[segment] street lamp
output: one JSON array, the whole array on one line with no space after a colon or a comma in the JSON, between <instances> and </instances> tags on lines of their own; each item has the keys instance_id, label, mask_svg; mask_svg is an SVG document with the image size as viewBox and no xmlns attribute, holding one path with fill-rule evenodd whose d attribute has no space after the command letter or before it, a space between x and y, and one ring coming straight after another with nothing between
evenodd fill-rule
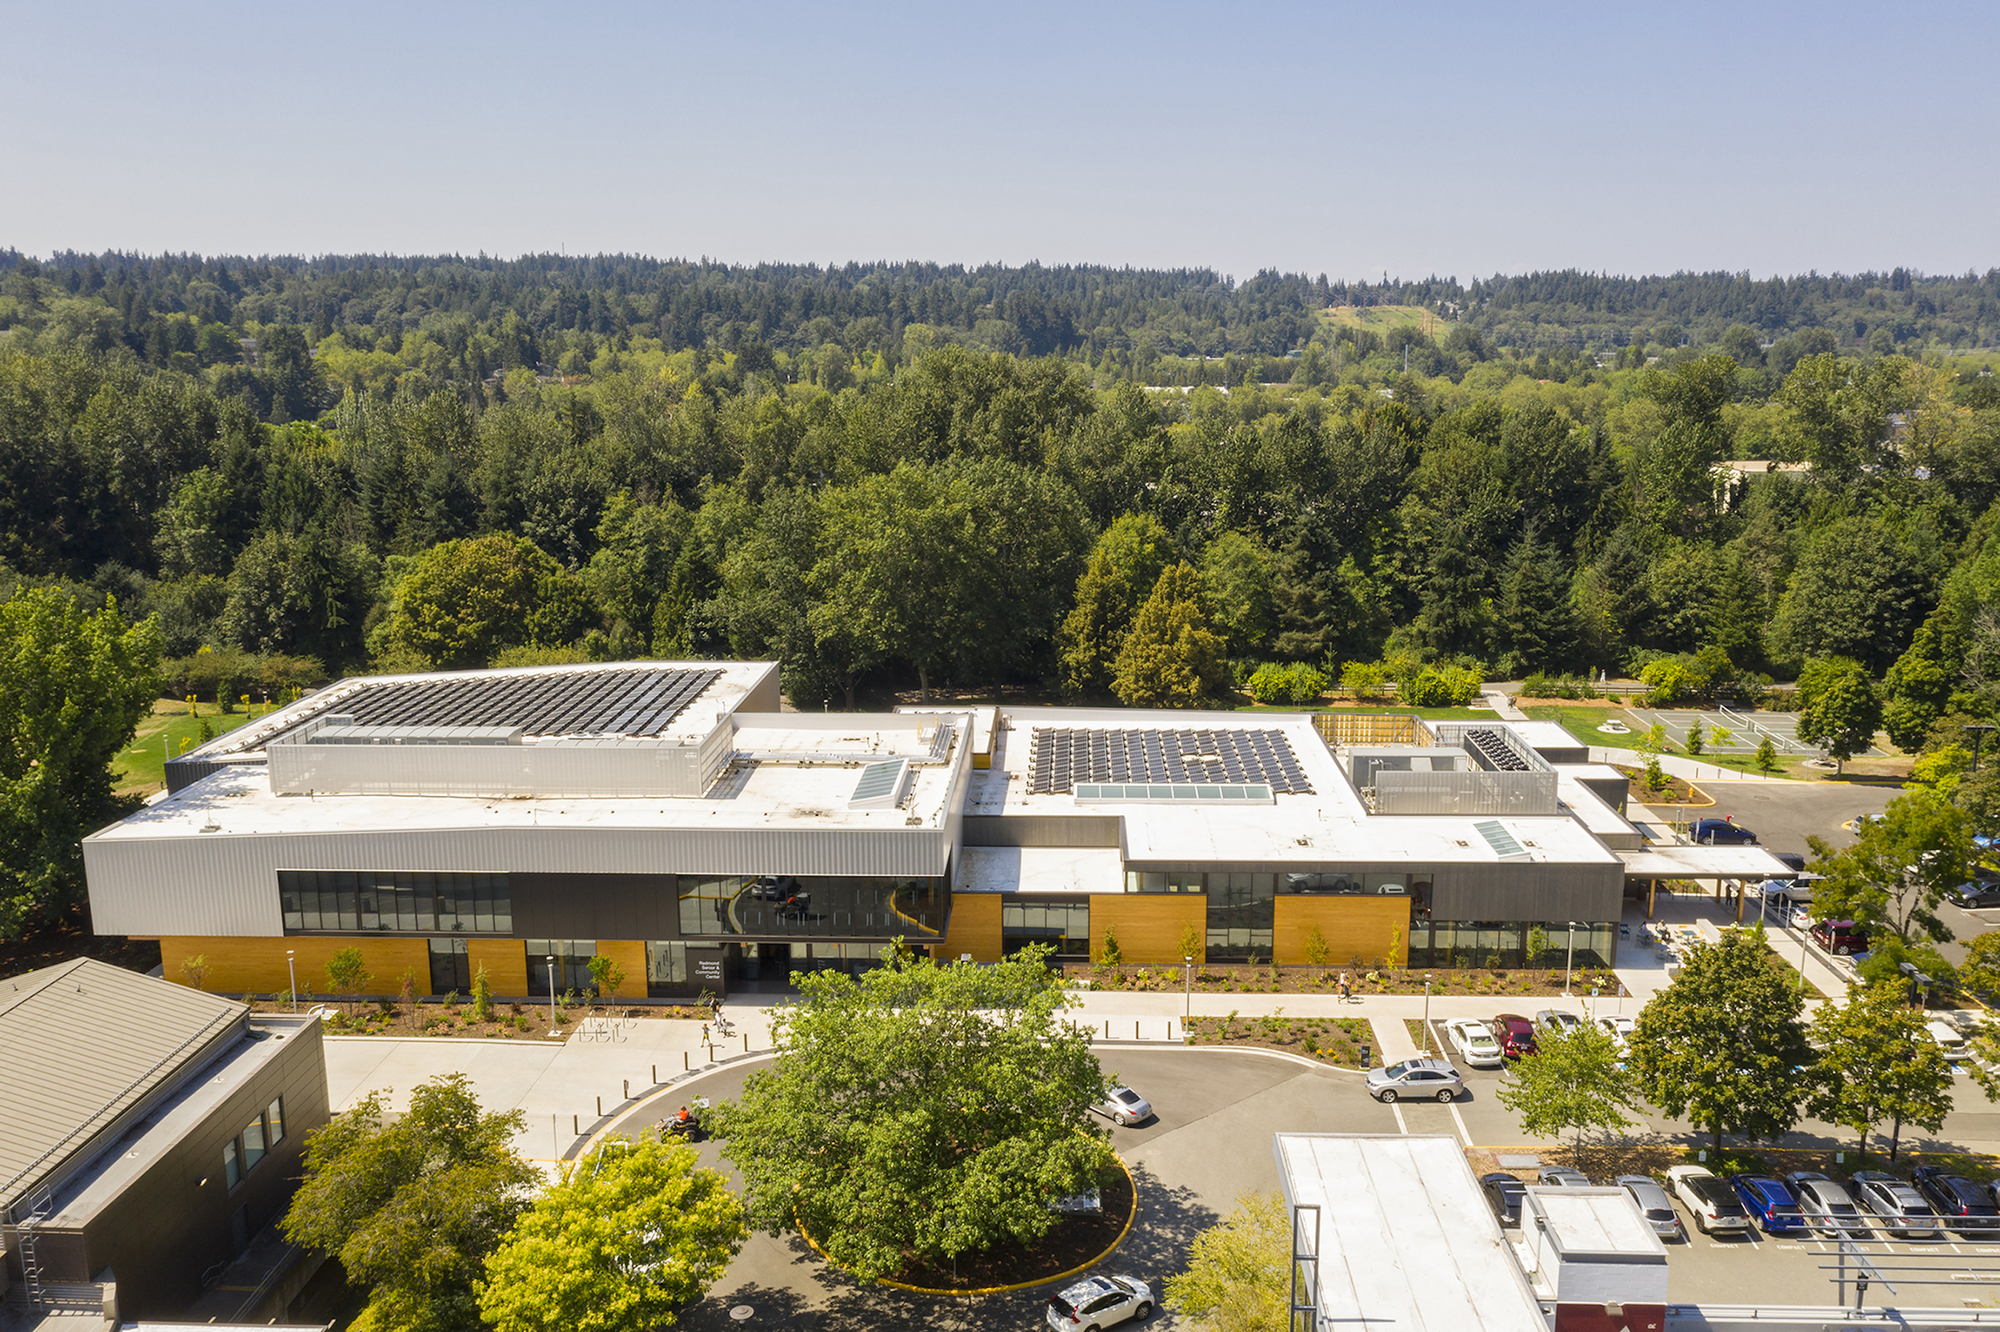
<instances>
[{"instance_id":1,"label":"street lamp","mask_svg":"<svg viewBox=\"0 0 2000 1332\"><path fill-rule=\"evenodd\" d=\"M297 1013L297 992L294 950L287 949L288 973L290 980L290 988L291 1008L292 1012Z\"/></svg>"},{"instance_id":2,"label":"street lamp","mask_svg":"<svg viewBox=\"0 0 2000 1332\"><path fill-rule=\"evenodd\" d=\"M1432 974L1427 972L1424 977L1425 991L1424 1020L1423 1025L1426 1051L1430 1048L1431 1030L1429 1024L1428 1013L1432 983Z\"/></svg>"},{"instance_id":3,"label":"street lamp","mask_svg":"<svg viewBox=\"0 0 2000 1332\"><path fill-rule=\"evenodd\" d=\"M1981 746L1985 734L1995 729L1994 724L1968 724L1961 727L1962 731L1971 733L1973 740L1972 772L1977 773Z\"/></svg>"},{"instance_id":4,"label":"street lamp","mask_svg":"<svg viewBox=\"0 0 2000 1332\"><path fill-rule=\"evenodd\" d=\"M1570 997L1571 975L1573 971L1574 945L1574 935L1575 921L1568 921L1568 948L1567 952L1564 997Z\"/></svg>"},{"instance_id":5,"label":"street lamp","mask_svg":"<svg viewBox=\"0 0 2000 1332\"><path fill-rule=\"evenodd\" d=\"M1185 985L1184 1004L1184 1030L1191 1013L1191 977L1192 957L1187 955L1184 959L1184 981Z\"/></svg>"},{"instance_id":6,"label":"street lamp","mask_svg":"<svg viewBox=\"0 0 2000 1332\"><path fill-rule=\"evenodd\" d=\"M549 981L549 987L551 1006L551 1036L559 1035L557 1017L555 979L555 955L547 955L545 959Z\"/></svg>"}]
</instances>

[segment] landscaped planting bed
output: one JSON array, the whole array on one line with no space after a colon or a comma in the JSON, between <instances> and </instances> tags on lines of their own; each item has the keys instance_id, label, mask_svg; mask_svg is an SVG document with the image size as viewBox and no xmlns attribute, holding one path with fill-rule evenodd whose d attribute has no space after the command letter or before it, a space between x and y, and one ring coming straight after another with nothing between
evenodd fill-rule
<instances>
[{"instance_id":1,"label":"landscaped planting bed","mask_svg":"<svg viewBox=\"0 0 2000 1332\"><path fill-rule=\"evenodd\" d=\"M1366 1019L1340 1017L1287 1018L1280 1015L1247 1018L1232 1014L1225 1018L1191 1018L1186 1024L1186 1043L1192 1045L1256 1046L1301 1055L1344 1067L1359 1067L1361 1046L1373 1044L1372 1029Z\"/></svg>"}]
</instances>

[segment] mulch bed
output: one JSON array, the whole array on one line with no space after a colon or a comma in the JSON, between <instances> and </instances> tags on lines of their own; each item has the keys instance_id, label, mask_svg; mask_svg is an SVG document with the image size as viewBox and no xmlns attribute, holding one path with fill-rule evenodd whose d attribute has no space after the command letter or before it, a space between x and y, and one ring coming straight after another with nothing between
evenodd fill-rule
<instances>
[{"instance_id":1,"label":"mulch bed","mask_svg":"<svg viewBox=\"0 0 2000 1332\"><path fill-rule=\"evenodd\" d=\"M1631 798L1645 804L1656 805L1670 805L1679 804L1705 806L1715 803L1708 794L1688 781L1672 774L1663 772L1665 786L1657 792L1650 788L1647 773L1644 767L1613 763L1612 767L1631 778Z\"/></svg>"},{"instance_id":2,"label":"mulch bed","mask_svg":"<svg viewBox=\"0 0 2000 1332\"><path fill-rule=\"evenodd\" d=\"M1193 990L1198 993L1333 994L1342 968L1239 966L1211 964L1196 971ZM1558 996L1564 991L1564 973L1559 955L1553 968L1429 968L1433 995ZM1167 968L1118 967L1068 964L1063 968L1066 980L1090 979L1092 990L1178 992L1184 987L1180 968L1173 968L1169 984ZM1422 995L1426 971L1421 969L1377 969L1347 967L1354 994ZM1597 984L1605 994L1614 994L1618 983L1615 974L1578 968L1570 981L1572 993ZM1564 936L1552 935L1552 947L1560 949Z\"/></svg>"},{"instance_id":3,"label":"mulch bed","mask_svg":"<svg viewBox=\"0 0 2000 1332\"><path fill-rule=\"evenodd\" d=\"M1274 1016L1242 1018L1191 1018L1186 1024L1187 1045L1255 1046L1310 1058L1332 1065L1349 1068L1360 1067L1359 1047L1373 1043L1372 1029L1366 1019L1341 1017L1287 1018Z\"/></svg>"},{"instance_id":4,"label":"mulch bed","mask_svg":"<svg viewBox=\"0 0 2000 1332\"><path fill-rule=\"evenodd\" d=\"M475 1020L470 1003L419 1003L413 1008L370 1001L349 1004L335 997L300 997L298 1012L323 1004L336 1010L324 1029L335 1035L374 1035L399 1038L424 1037L544 1039L549 1029L548 1006L496 1001L492 1021ZM662 1018L706 1021L709 1011L689 1006L608 1007L584 1009L580 1006L557 1011L561 1019L557 1029L567 1038L584 1018ZM294 1010L286 1001L256 1000L251 1004L254 1012L288 1013Z\"/></svg>"},{"instance_id":5,"label":"mulch bed","mask_svg":"<svg viewBox=\"0 0 2000 1332\"><path fill-rule=\"evenodd\" d=\"M890 1278L900 1284L945 1292L960 1292L1047 1281L1103 1257L1125 1230L1134 1212L1135 1196L1130 1178L1122 1168L1101 1189L1102 1214L1095 1216L1069 1216L1060 1221L1039 1243L1029 1246L1004 1242L982 1252L959 1254L956 1264L946 1263L941 1268L916 1263Z\"/></svg>"}]
</instances>

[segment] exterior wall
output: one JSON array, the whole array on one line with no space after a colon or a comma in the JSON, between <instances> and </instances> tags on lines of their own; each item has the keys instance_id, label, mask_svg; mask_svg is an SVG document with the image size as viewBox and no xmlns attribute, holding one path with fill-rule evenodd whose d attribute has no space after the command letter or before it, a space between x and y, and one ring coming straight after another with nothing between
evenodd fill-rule
<instances>
[{"instance_id":1,"label":"exterior wall","mask_svg":"<svg viewBox=\"0 0 2000 1332\"><path fill-rule=\"evenodd\" d=\"M524 942L519 939L488 936L467 938L468 969L475 976L482 965L487 968L489 986L496 997L518 998L526 996L528 991ZM644 976L643 950L638 974L643 988Z\"/></svg>"},{"instance_id":2,"label":"exterior wall","mask_svg":"<svg viewBox=\"0 0 2000 1332\"><path fill-rule=\"evenodd\" d=\"M1101 954L1105 931L1115 926L1122 956L1126 962L1136 964L1181 963L1183 956L1179 940L1184 928L1190 923L1206 941L1207 898L1199 894L1098 894L1090 897L1090 950L1093 960ZM1196 955L1197 962L1205 960L1205 942Z\"/></svg>"},{"instance_id":3,"label":"exterior wall","mask_svg":"<svg viewBox=\"0 0 2000 1332\"><path fill-rule=\"evenodd\" d=\"M647 980L645 942L598 939L598 954L611 959L624 973L621 986L612 993L623 998L645 998L647 994Z\"/></svg>"},{"instance_id":4,"label":"exterior wall","mask_svg":"<svg viewBox=\"0 0 2000 1332\"><path fill-rule=\"evenodd\" d=\"M712 829L480 828L401 831L85 839L84 851L94 930L145 938L165 936L283 935L276 871L285 868L421 871L449 870L561 875L582 873L628 875L768 873L804 876L943 877L948 871L958 826L954 816L945 828L814 829L745 827Z\"/></svg>"},{"instance_id":5,"label":"exterior wall","mask_svg":"<svg viewBox=\"0 0 2000 1332\"><path fill-rule=\"evenodd\" d=\"M647 940L672 940L681 938L678 891L674 875L516 874L508 876L515 936L521 938L621 938Z\"/></svg>"},{"instance_id":6,"label":"exterior wall","mask_svg":"<svg viewBox=\"0 0 2000 1332\"><path fill-rule=\"evenodd\" d=\"M362 993L391 995L399 990L404 969L413 970L417 995L430 995L428 941L423 938L375 935L371 936L219 937L166 936L160 939L163 977L171 982L186 984L179 967L185 958L204 954L210 966L202 988L211 992L228 994L283 993L291 987L285 950L294 950L299 989L323 996L332 991L323 967L332 954L350 945L359 947L371 976Z\"/></svg>"},{"instance_id":7,"label":"exterior wall","mask_svg":"<svg viewBox=\"0 0 2000 1332\"><path fill-rule=\"evenodd\" d=\"M253 1040L284 1042L284 1048L219 1109L189 1131L149 1169L84 1226L84 1269L64 1272L54 1279L82 1281L108 1265L116 1274L121 1318L158 1319L178 1314L200 1294L202 1273L233 1256L231 1217L239 1207L247 1209L248 1232L253 1236L282 1213L300 1177L306 1136L329 1120L329 1101L319 1023L305 1021L282 1031L253 1029ZM223 1162L223 1146L274 1099L284 1097L285 1137L232 1191L227 1185Z\"/></svg>"},{"instance_id":8,"label":"exterior wall","mask_svg":"<svg viewBox=\"0 0 2000 1332\"><path fill-rule=\"evenodd\" d=\"M1411 905L1407 896L1324 896L1280 895L1274 899L1274 962L1280 965L1307 965L1306 939L1315 925L1328 943L1328 966L1372 965L1387 959L1393 946L1401 957L1407 957Z\"/></svg>"},{"instance_id":9,"label":"exterior wall","mask_svg":"<svg viewBox=\"0 0 2000 1332\"><path fill-rule=\"evenodd\" d=\"M1002 815L967 815L964 820L964 841L966 845L996 847L1116 848L1122 846L1122 819L1116 815L1033 814Z\"/></svg>"},{"instance_id":10,"label":"exterior wall","mask_svg":"<svg viewBox=\"0 0 2000 1332\"><path fill-rule=\"evenodd\" d=\"M1435 872L1431 909L1433 919L1457 921L1563 920L1617 921L1622 917L1623 865L1529 863L1444 867Z\"/></svg>"},{"instance_id":11,"label":"exterior wall","mask_svg":"<svg viewBox=\"0 0 2000 1332\"><path fill-rule=\"evenodd\" d=\"M978 962L998 962L1002 956L1001 913L1003 895L996 893L954 893L946 935L941 951L945 961L954 961L968 953Z\"/></svg>"}]
</instances>

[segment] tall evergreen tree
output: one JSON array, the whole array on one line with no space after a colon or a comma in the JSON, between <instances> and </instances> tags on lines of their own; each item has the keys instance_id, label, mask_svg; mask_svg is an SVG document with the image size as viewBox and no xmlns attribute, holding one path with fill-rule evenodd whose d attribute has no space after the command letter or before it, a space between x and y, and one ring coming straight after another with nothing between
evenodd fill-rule
<instances>
[{"instance_id":1,"label":"tall evergreen tree","mask_svg":"<svg viewBox=\"0 0 2000 1332\"><path fill-rule=\"evenodd\" d=\"M1500 638L1497 654L1523 672L1562 670L1572 662L1576 644L1575 620L1569 601L1569 581L1555 552L1537 540L1532 528L1510 550L1503 579L1499 616Z\"/></svg>"},{"instance_id":2,"label":"tall evergreen tree","mask_svg":"<svg viewBox=\"0 0 2000 1332\"><path fill-rule=\"evenodd\" d=\"M1213 632L1202 604L1202 586L1199 573L1183 561L1166 568L1122 643L1115 665L1112 690L1127 705L1141 707L1194 707L1219 695L1228 683L1222 639Z\"/></svg>"}]
</instances>

